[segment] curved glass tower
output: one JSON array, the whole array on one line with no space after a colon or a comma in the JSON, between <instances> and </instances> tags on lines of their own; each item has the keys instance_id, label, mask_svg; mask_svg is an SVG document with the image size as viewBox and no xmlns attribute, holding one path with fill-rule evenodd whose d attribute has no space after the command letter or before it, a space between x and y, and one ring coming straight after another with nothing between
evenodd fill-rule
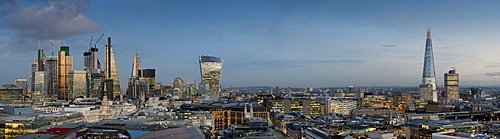
<instances>
[{"instance_id":1,"label":"curved glass tower","mask_svg":"<svg viewBox=\"0 0 500 139\"><path fill-rule=\"evenodd\" d=\"M208 95L206 99L213 100L217 101L219 96L220 90L220 80L223 62L224 61L220 58L212 56L205 56L203 55L199 57L202 84L203 83L208 85L208 92L204 92ZM205 94L203 92L199 94Z\"/></svg>"},{"instance_id":2,"label":"curved glass tower","mask_svg":"<svg viewBox=\"0 0 500 139\"><path fill-rule=\"evenodd\" d=\"M425 52L424 63L422 81L421 85L419 87L420 100L423 101L432 101L437 102L436 78L434 62L432 44L432 40L430 28L428 28L427 31L427 35Z\"/></svg>"}]
</instances>

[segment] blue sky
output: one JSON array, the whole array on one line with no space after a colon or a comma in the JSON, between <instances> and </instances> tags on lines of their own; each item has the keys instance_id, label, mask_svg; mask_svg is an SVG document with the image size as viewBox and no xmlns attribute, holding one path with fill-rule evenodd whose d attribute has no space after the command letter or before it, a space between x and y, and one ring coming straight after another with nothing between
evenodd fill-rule
<instances>
[{"instance_id":1,"label":"blue sky","mask_svg":"<svg viewBox=\"0 0 500 139\"><path fill-rule=\"evenodd\" d=\"M91 36L96 37L103 33L113 39L114 50L121 82L124 86L131 74L134 52L138 52L141 59L143 68L153 68L157 70L157 82L170 85L174 78L179 77L189 81L201 81L197 56L210 55L221 57L224 61L222 77L222 86L260 86L303 87L316 86L320 87L367 86L418 86L421 82L426 28L432 28L436 72L439 86L443 83L443 74L453 67L457 67L461 85L500 85L500 38L500 16L499 1L471 1L459 0L421 1L367 0L351 1L337 0L333 1L257 0L217 0L213 1L155 0L136 1L132 0L78 0L16 1L6 0L0 2L0 64L0 84L12 83L16 78L28 78L30 73L30 62L36 58L37 40L41 40L40 46L50 55L50 40L54 40L55 47L60 46L60 39L63 38L65 45L69 45L71 54L74 58L74 70L83 70L83 52L87 50ZM104 38L98 45L102 57Z\"/></svg>"}]
</instances>

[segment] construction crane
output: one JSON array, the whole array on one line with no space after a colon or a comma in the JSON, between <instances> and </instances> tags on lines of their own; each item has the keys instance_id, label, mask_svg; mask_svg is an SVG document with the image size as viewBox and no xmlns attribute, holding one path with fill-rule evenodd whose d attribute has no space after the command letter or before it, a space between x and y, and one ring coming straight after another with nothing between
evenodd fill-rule
<instances>
[{"instance_id":1,"label":"construction crane","mask_svg":"<svg viewBox=\"0 0 500 139\"><path fill-rule=\"evenodd\" d=\"M104 35L103 33L99 38L94 44L94 48L98 47L96 46L97 44L101 39Z\"/></svg>"},{"instance_id":2,"label":"construction crane","mask_svg":"<svg viewBox=\"0 0 500 139\"><path fill-rule=\"evenodd\" d=\"M103 33L96 42L93 42L93 36L91 36L91 39L89 45L89 51L91 47L92 48L93 45L95 49L97 46L96 47L97 44L101 39L104 35Z\"/></svg>"},{"instance_id":3,"label":"construction crane","mask_svg":"<svg viewBox=\"0 0 500 139\"><path fill-rule=\"evenodd\" d=\"M54 49L53 40L50 40L52 48L52 56L54 56Z\"/></svg>"}]
</instances>

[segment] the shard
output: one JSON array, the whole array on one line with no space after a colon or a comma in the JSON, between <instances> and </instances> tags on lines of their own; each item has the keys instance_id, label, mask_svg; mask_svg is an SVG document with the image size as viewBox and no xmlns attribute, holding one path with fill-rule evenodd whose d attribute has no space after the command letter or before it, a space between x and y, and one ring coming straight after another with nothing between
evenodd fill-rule
<instances>
[{"instance_id":1,"label":"the shard","mask_svg":"<svg viewBox=\"0 0 500 139\"><path fill-rule=\"evenodd\" d=\"M425 51L424 62L422 80L422 82L419 87L420 100L423 101L432 101L437 102L437 87L435 70L433 53L432 42L431 31L429 27L427 30L427 35Z\"/></svg>"}]
</instances>

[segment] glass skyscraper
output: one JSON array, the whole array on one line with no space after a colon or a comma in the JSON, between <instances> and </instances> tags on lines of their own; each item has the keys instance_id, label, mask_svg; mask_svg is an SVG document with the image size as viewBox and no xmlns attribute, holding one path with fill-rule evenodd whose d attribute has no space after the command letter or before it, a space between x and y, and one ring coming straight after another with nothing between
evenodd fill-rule
<instances>
[{"instance_id":1,"label":"glass skyscraper","mask_svg":"<svg viewBox=\"0 0 500 139\"><path fill-rule=\"evenodd\" d=\"M119 78L114 55L113 48L111 42L111 37L108 37L108 45L105 45L106 49L105 50L105 66L106 64L105 71L105 75L106 79L111 79L113 80L112 85L112 93L109 94L112 96L108 96L108 99L114 100L118 100L118 97L119 99L122 92L121 91L121 87L119 82Z\"/></svg>"},{"instance_id":2,"label":"glass skyscraper","mask_svg":"<svg viewBox=\"0 0 500 139\"><path fill-rule=\"evenodd\" d=\"M426 48L425 49L424 63L422 81L421 85L419 87L420 100L423 101L432 101L437 102L437 87L435 70L433 54L432 41L431 32L429 27L427 30Z\"/></svg>"},{"instance_id":3,"label":"glass skyscraper","mask_svg":"<svg viewBox=\"0 0 500 139\"><path fill-rule=\"evenodd\" d=\"M49 57L45 57L46 59L45 66L47 87L47 93L48 97L57 98L58 88L58 71L57 73L58 65L58 60L56 56L53 56Z\"/></svg>"},{"instance_id":4,"label":"glass skyscraper","mask_svg":"<svg viewBox=\"0 0 500 139\"><path fill-rule=\"evenodd\" d=\"M220 91L220 80L223 62L224 61L220 58L212 56L205 56L203 55L199 57L201 76L202 83L207 84L208 84L208 92L201 91L208 94L207 95L205 99L212 100L218 100L219 95Z\"/></svg>"},{"instance_id":5,"label":"glass skyscraper","mask_svg":"<svg viewBox=\"0 0 500 139\"><path fill-rule=\"evenodd\" d=\"M32 72L32 91L31 96L33 101L33 105L43 105L43 103L48 96L47 91L47 84L49 84L45 81L47 81L46 71L34 71L36 72Z\"/></svg>"},{"instance_id":6,"label":"glass skyscraper","mask_svg":"<svg viewBox=\"0 0 500 139\"><path fill-rule=\"evenodd\" d=\"M68 82L68 72L73 70L73 57L69 55L69 47L67 46L61 46L60 49L60 51L58 51L58 64L57 68L58 76L57 74L58 82L58 91L57 95L59 100L69 100L68 91L69 93Z\"/></svg>"},{"instance_id":7,"label":"glass skyscraper","mask_svg":"<svg viewBox=\"0 0 500 139\"><path fill-rule=\"evenodd\" d=\"M69 71L68 74L68 88L69 86L68 99L71 100L72 100L78 97L83 96L87 96L87 72L85 71Z\"/></svg>"}]
</instances>

